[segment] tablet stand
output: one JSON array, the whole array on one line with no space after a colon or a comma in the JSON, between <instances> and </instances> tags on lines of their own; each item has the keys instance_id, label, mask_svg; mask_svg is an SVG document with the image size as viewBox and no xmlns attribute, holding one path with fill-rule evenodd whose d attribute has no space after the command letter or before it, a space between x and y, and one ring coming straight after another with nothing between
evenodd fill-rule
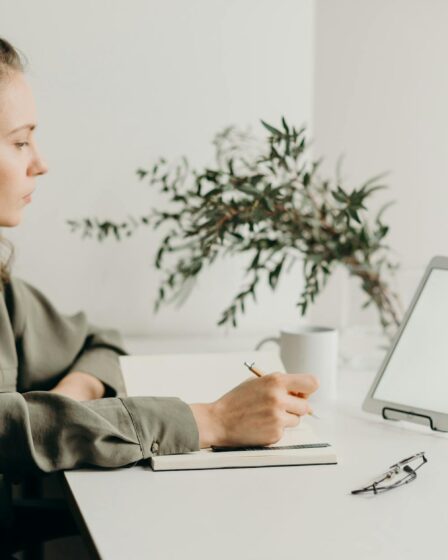
<instances>
[{"instance_id":1,"label":"tablet stand","mask_svg":"<svg viewBox=\"0 0 448 560\"><path fill-rule=\"evenodd\" d=\"M438 429L434 426L432 418L430 416L416 413L412 412L389 407L384 407L382 410L382 415L384 419L389 420L406 420L417 423L422 424L429 423L430 428L435 431ZM392 415L387 416L387 412L391 413L396 417L390 416Z\"/></svg>"}]
</instances>

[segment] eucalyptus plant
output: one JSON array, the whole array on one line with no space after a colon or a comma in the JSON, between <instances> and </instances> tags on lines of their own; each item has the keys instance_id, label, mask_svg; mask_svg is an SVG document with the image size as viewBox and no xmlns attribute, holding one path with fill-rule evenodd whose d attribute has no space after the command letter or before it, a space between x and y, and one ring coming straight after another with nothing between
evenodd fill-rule
<instances>
[{"instance_id":1,"label":"eucalyptus plant","mask_svg":"<svg viewBox=\"0 0 448 560\"><path fill-rule=\"evenodd\" d=\"M397 266L389 257L390 249L384 242L390 228L383 221L384 212L391 203L384 205L373 219L369 219L366 204L377 190L386 188L381 181L383 176L372 177L357 188L344 188L339 171L334 180L324 179L319 175L320 160L310 159L305 128L290 127L283 117L279 128L261 121L267 136L261 141L249 132L230 126L215 136L214 143L216 159L215 165L198 170L191 168L186 157L172 163L161 157L150 169L139 168L136 172L139 178L160 191L168 199L163 209L153 208L149 213L117 222L88 218L67 221L73 231L81 231L84 238L95 236L101 241L112 235L117 241L130 236L141 226L163 227L165 231L155 256L155 267L164 273L155 302L156 311L165 302L174 300L190 290L201 271L221 257L241 253L247 256L245 283L223 311L218 325L230 324L236 327L238 315L245 312L249 298L255 300L259 283L265 280L274 291L280 279L298 258L303 264L304 285L296 304L303 316L322 290L335 267L341 265L360 280L360 284L367 297L363 307L375 305L382 327L391 334L400 323L399 302L388 281Z\"/></svg>"}]
</instances>

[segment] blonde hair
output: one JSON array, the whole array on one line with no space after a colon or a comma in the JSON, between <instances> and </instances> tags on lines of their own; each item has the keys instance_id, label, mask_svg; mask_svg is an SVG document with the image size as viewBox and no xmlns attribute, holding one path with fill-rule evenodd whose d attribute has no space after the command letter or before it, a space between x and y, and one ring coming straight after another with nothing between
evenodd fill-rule
<instances>
[{"instance_id":1,"label":"blonde hair","mask_svg":"<svg viewBox=\"0 0 448 560\"><path fill-rule=\"evenodd\" d=\"M8 79L15 72L24 72L25 66L23 55L6 40L0 37L0 88L2 82ZM14 255L14 248L11 242L5 238L0 234L0 291L3 287L10 280L12 263Z\"/></svg>"}]
</instances>

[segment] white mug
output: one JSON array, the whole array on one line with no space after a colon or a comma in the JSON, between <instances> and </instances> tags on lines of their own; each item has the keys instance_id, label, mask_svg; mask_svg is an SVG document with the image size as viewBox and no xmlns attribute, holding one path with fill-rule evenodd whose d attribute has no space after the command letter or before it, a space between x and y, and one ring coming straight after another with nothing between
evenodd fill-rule
<instances>
[{"instance_id":1,"label":"white mug","mask_svg":"<svg viewBox=\"0 0 448 560\"><path fill-rule=\"evenodd\" d=\"M337 395L338 330L329 327L309 326L304 325L291 328L281 329L279 337L268 337L259 342L256 347L256 351L264 344L271 341L280 345L280 356L287 372L294 373L309 373L314 375L318 380L320 384L318 391L313 395L313 400L320 400L335 399Z\"/></svg>"}]
</instances>

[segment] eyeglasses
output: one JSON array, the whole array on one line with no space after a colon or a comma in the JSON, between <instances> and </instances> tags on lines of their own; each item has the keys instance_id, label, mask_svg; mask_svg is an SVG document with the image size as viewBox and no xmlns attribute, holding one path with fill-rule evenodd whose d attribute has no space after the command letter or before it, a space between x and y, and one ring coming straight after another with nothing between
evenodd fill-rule
<instances>
[{"instance_id":1,"label":"eyeglasses","mask_svg":"<svg viewBox=\"0 0 448 560\"><path fill-rule=\"evenodd\" d=\"M368 485L359 489L351 491L351 494L360 494L372 492L374 494L383 493L387 491L404 485L414 480L417 476L416 472L421 466L427 462L424 452L420 452L400 461L389 468L390 469L378 477Z\"/></svg>"}]
</instances>

